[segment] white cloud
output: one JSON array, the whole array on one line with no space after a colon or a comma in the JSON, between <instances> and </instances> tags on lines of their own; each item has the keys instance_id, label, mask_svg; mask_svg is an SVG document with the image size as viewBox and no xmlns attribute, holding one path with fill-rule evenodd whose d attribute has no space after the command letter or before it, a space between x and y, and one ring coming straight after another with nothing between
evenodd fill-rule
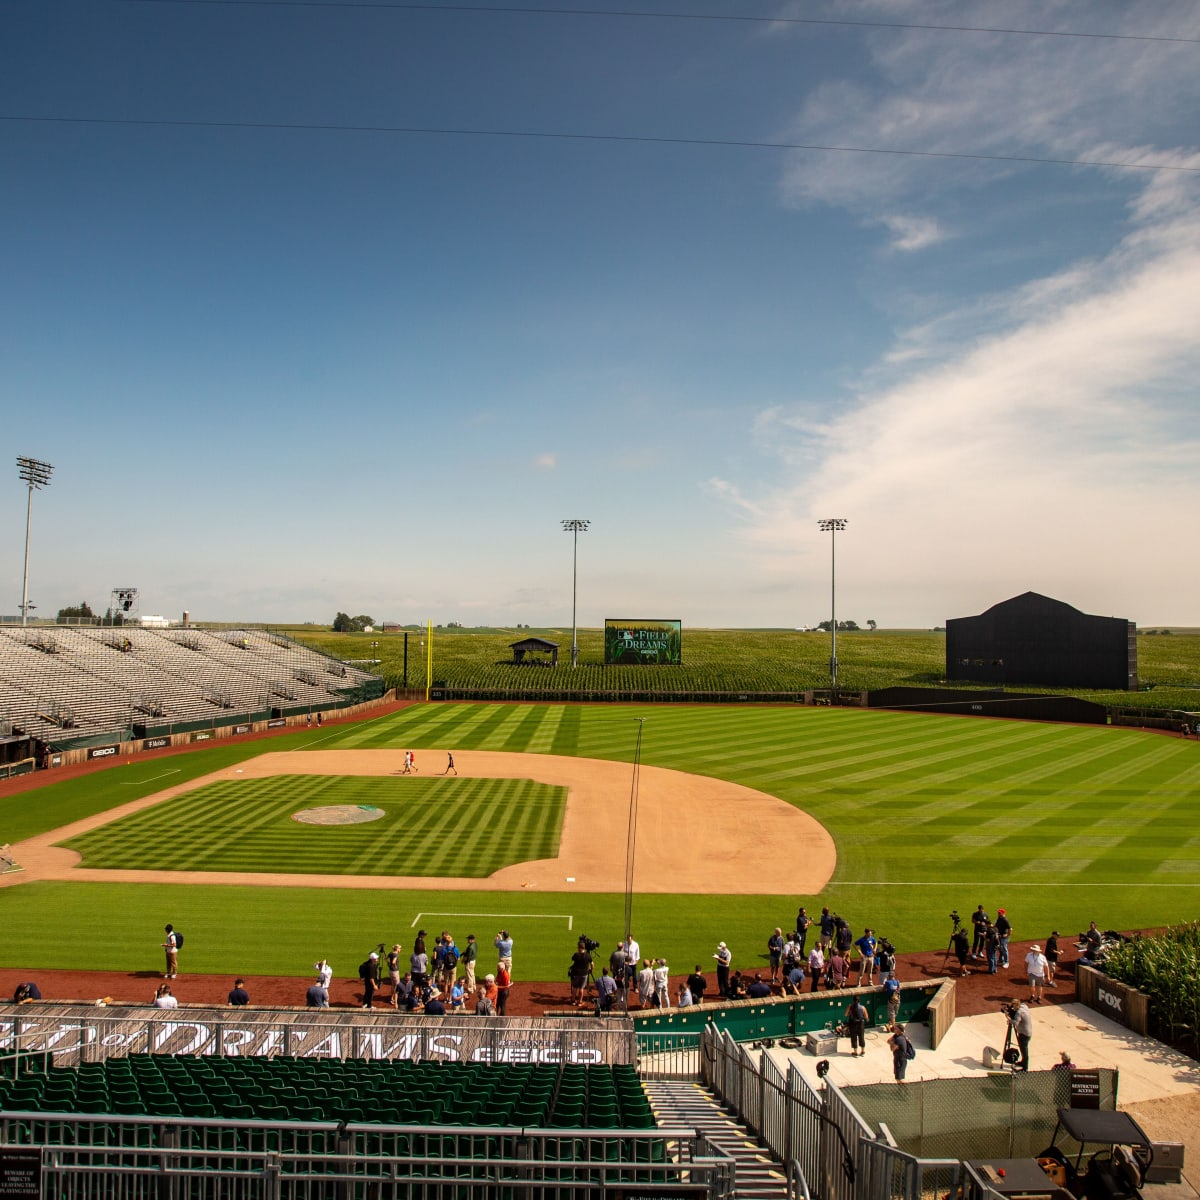
<instances>
[{"instance_id":1,"label":"white cloud","mask_svg":"<svg viewBox=\"0 0 1200 1200\"><path fill-rule=\"evenodd\" d=\"M539 469L544 470L554 470L557 466L557 458L555 454L551 453L544 453L537 456L534 460L534 466Z\"/></svg>"},{"instance_id":2,"label":"white cloud","mask_svg":"<svg viewBox=\"0 0 1200 1200\"><path fill-rule=\"evenodd\" d=\"M899 251L909 252L924 249L943 241L948 236L940 227L937 221L928 217L908 216L897 214L881 216L878 221L892 233L892 248Z\"/></svg>"},{"instance_id":3,"label":"white cloud","mask_svg":"<svg viewBox=\"0 0 1200 1200\"><path fill-rule=\"evenodd\" d=\"M814 520L835 510L851 519L843 554L839 543L839 591L846 585L850 613L856 592L887 623L927 623L979 609L1028 587L1056 596L1087 610L1150 620L1196 620L1200 565L1194 555L1180 554L1176 534L1200 508L1200 428L1195 421L1194 380L1200 368L1200 327L1195 318L1195 297L1200 294L1200 204L1179 181L1152 181L1132 209L1139 222L1113 252L988 301L993 332L955 350L938 342L936 326L920 330L921 354L941 358L935 365L912 363L907 375L860 395L851 412L818 426L774 408L765 418L780 456L801 482L759 494L726 480L715 491L734 506L765 573L795 570L794 562L771 562L779 546L807 547L815 576L825 569ZM898 611L931 593L946 597L941 613ZM891 360L893 378L909 364L901 354ZM1170 611L1146 611L1149 604L1176 603ZM1141 218L1165 211L1169 220L1146 223Z\"/></svg>"}]
</instances>

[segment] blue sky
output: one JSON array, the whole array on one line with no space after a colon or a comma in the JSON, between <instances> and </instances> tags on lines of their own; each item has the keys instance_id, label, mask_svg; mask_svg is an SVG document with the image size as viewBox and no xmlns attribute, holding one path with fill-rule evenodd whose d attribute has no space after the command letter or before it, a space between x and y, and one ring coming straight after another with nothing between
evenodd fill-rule
<instances>
[{"instance_id":1,"label":"blue sky","mask_svg":"<svg viewBox=\"0 0 1200 1200\"><path fill-rule=\"evenodd\" d=\"M588 2L630 16L360 5L123 0L4 0L0 5L0 405L8 474L0 533L0 611L18 611L27 496L13 461L19 453L54 463L53 484L34 498L30 596L40 615L81 599L103 607L113 586L139 586L143 611L216 620L330 621L338 609L406 622L560 625L571 620L571 540L560 519L591 519L579 542L579 619L681 617L686 625L799 626L828 617L830 548L818 518L848 518L837 544L838 616L926 628L1032 588L1093 613L1200 626L1200 436L1196 385L1200 357L1200 10L1191 2L1005 4L1006 28L1104 37L917 28L997 25L996 6L979 3ZM785 149L783 145L917 151L916 155Z\"/></svg>"}]
</instances>

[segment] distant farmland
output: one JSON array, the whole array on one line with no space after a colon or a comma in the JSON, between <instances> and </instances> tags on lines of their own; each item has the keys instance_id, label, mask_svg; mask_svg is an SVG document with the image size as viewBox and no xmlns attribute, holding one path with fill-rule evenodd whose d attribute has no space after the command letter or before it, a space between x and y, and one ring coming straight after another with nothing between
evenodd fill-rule
<instances>
[{"instance_id":1,"label":"distant farmland","mask_svg":"<svg viewBox=\"0 0 1200 1200\"><path fill-rule=\"evenodd\" d=\"M683 630L683 663L679 666L603 666L603 630L579 629L580 667L569 666L571 629L434 629L432 678L452 691L485 690L507 693L515 699L551 699L568 691L594 692L605 698L633 692L657 692L666 699L681 694L796 694L828 686L829 634L791 630L730 630L688 629ZM850 692L894 686L936 686L943 683L946 635L939 631L863 631L838 634L839 686ZM1150 688L1137 693L1071 691L1100 703L1194 711L1200 709L1200 631L1143 634L1138 638L1140 679ZM405 678L403 633L335 634L311 625L285 629L300 641L343 659L378 659L375 668L391 686L400 686ZM532 635L559 643L560 661L557 667L512 664L511 643ZM426 630L411 629L408 635L407 686L426 688ZM1021 681L1013 679L1009 688L1021 691Z\"/></svg>"}]
</instances>

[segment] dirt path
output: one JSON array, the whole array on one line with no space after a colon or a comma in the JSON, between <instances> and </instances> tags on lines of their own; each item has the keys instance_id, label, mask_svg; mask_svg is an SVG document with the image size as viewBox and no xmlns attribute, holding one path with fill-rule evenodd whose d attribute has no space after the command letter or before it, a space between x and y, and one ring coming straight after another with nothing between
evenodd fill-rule
<instances>
[{"instance_id":1,"label":"dirt path","mask_svg":"<svg viewBox=\"0 0 1200 1200\"><path fill-rule=\"evenodd\" d=\"M96 869L79 867L80 855L55 844L212 782L284 775L397 776L403 765L403 750L286 751L265 754L13 845L8 853L25 869L0 877L0 887L47 879L116 882L195 883L381 889L583 892L624 892L631 785L630 764L544 755L457 751L454 759L461 776L532 779L569 790L558 857L508 866L485 878L402 876L344 876ZM813 817L770 795L720 780L653 767L640 768L633 886L642 894L685 893L741 895L819 893L831 877L837 861L833 838ZM445 750L422 749L420 762L444 764ZM761 854L763 845L793 847L789 855Z\"/></svg>"}]
</instances>

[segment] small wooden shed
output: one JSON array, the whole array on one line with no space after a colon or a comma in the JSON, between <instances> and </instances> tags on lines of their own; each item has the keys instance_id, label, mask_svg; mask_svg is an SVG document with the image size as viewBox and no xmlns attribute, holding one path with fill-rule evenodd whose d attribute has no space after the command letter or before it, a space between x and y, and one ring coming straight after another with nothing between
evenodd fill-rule
<instances>
[{"instance_id":1,"label":"small wooden shed","mask_svg":"<svg viewBox=\"0 0 1200 1200\"><path fill-rule=\"evenodd\" d=\"M514 665L528 662L543 665L557 666L559 644L536 636L527 638L511 644ZM549 655L549 662L536 656L544 654Z\"/></svg>"}]
</instances>

